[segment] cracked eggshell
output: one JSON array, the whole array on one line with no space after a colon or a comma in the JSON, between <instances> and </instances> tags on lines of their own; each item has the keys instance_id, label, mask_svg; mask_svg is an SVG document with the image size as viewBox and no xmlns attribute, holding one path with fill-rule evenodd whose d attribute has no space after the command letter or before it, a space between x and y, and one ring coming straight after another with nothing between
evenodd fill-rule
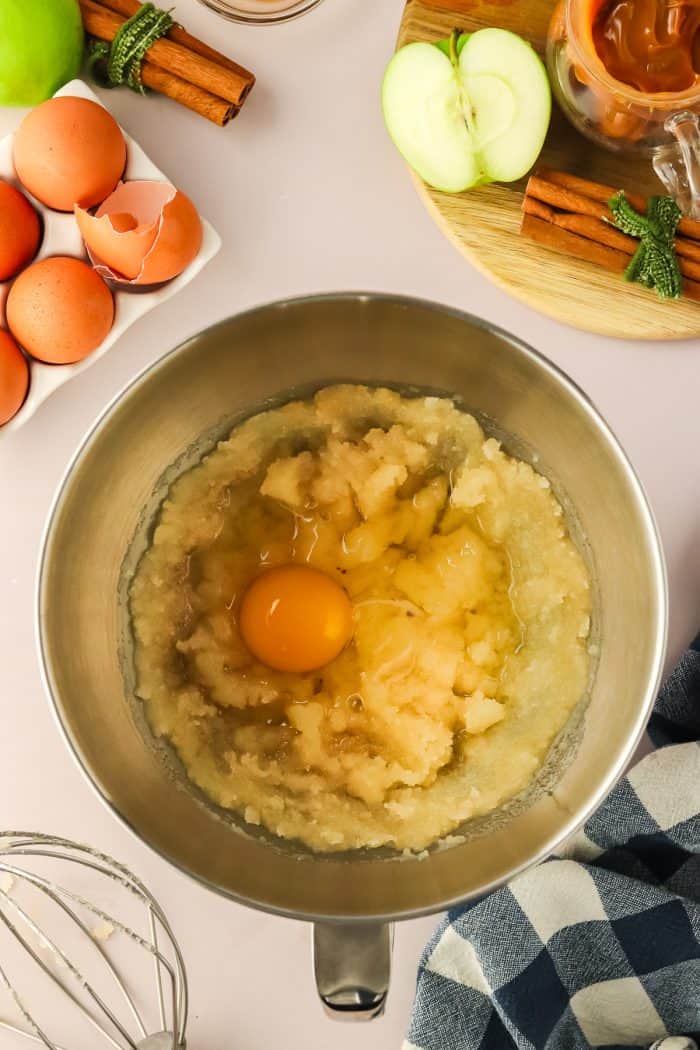
<instances>
[{"instance_id":1,"label":"cracked eggshell","mask_svg":"<svg viewBox=\"0 0 700 1050\"><path fill-rule=\"evenodd\" d=\"M182 273L198 254L202 240L202 224L198 212L187 196L168 182L133 181L119 184L93 215L77 205L74 210L77 222L91 260L100 275L118 283L136 285L148 285L165 282Z\"/></svg>"}]
</instances>

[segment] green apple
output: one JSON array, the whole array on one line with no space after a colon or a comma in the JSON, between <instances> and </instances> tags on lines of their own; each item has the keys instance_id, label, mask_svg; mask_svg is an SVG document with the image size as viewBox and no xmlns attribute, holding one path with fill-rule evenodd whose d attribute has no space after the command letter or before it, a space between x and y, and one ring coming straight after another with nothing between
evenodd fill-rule
<instances>
[{"instance_id":1,"label":"green apple","mask_svg":"<svg viewBox=\"0 0 700 1050\"><path fill-rule=\"evenodd\" d=\"M33 106L49 97L64 84L78 75L82 64L84 35L78 0L0 0L0 105Z\"/></svg>"},{"instance_id":2,"label":"green apple","mask_svg":"<svg viewBox=\"0 0 700 1050\"><path fill-rule=\"evenodd\" d=\"M446 192L460 192L477 184L494 181L510 182L520 178L532 167L542 149L551 114L551 92L544 65L530 45L512 32L496 28L486 28L467 35L455 32L449 40L435 44L416 42L401 48L390 61L383 80L382 103L385 122L391 138L410 166L430 185Z\"/></svg>"}]
</instances>

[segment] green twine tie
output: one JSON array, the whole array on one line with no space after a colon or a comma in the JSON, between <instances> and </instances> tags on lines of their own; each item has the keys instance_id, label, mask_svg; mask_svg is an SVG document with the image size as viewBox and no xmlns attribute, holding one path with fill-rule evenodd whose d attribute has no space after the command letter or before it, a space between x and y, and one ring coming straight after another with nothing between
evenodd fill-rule
<instances>
[{"instance_id":1,"label":"green twine tie","mask_svg":"<svg viewBox=\"0 0 700 1050\"><path fill-rule=\"evenodd\" d=\"M137 12L120 26L111 44L101 41L91 41L88 63L94 77L103 87L110 88L125 85L137 92L146 94L141 78L141 66L145 55L153 43L165 35L175 23L169 12L158 8L151 2L143 4Z\"/></svg>"},{"instance_id":2,"label":"green twine tie","mask_svg":"<svg viewBox=\"0 0 700 1050\"><path fill-rule=\"evenodd\" d=\"M627 267L624 274L626 280L640 283L649 288L655 288L660 298L679 298L682 290L682 278L674 246L674 238L682 213L673 199L669 197L653 196L649 198L646 215L640 215L630 204L622 191L610 198L609 204L615 226L625 233L640 240L639 246Z\"/></svg>"}]
</instances>

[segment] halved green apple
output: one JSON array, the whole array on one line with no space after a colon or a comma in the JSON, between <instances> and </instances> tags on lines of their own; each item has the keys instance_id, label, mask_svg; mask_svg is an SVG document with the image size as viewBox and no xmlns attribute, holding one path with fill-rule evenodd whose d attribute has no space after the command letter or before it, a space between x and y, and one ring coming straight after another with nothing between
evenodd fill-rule
<instances>
[{"instance_id":1,"label":"halved green apple","mask_svg":"<svg viewBox=\"0 0 700 1050\"><path fill-rule=\"evenodd\" d=\"M460 192L477 184L492 181L510 182L521 177L532 167L542 148L551 113L551 92L544 65L530 45L512 32L496 28L486 28L470 34L454 33L449 40L434 44L415 42L400 49L390 61L383 80L382 99L384 118L391 138L410 166L431 186L449 192Z\"/></svg>"}]
</instances>

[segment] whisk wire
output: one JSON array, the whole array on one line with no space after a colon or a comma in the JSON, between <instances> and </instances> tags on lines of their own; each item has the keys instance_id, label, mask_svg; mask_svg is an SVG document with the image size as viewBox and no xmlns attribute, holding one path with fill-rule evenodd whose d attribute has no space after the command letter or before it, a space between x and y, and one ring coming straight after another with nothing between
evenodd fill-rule
<instances>
[{"instance_id":1,"label":"whisk wire","mask_svg":"<svg viewBox=\"0 0 700 1050\"><path fill-rule=\"evenodd\" d=\"M17 1008L33 1031L32 1033L25 1032L8 1023L0 1021L3 1028L15 1032L44 1045L49 1050L61 1050L49 1041L46 1035L27 1010L10 982L5 970L0 966L0 979L10 994Z\"/></svg>"},{"instance_id":2,"label":"whisk wire","mask_svg":"<svg viewBox=\"0 0 700 1050\"><path fill-rule=\"evenodd\" d=\"M19 1028L5 1021L0 1020L0 1030L8 1031L14 1035L18 1036L36 1043L40 1043L51 1050L66 1050L57 1043L47 1043L45 1039L41 1039L36 1035Z\"/></svg>"},{"instance_id":3,"label":"whisk wire","mask_svg":"<svg viewBox=\"0 0 700 1050\"><path fill-rule=\"evenodd\" d=\"M58 858L93 870L111 878L115 878L115 870L118 874L120 883L138 899L144 900L151 912L158 920L172 946L176 962L179 977L184 978L184 961L170 924L157 902L142 883L126 868L110 858L86 847L80 847L91 859L53 851L32 851L30 855ZM173 971L168 962L158 951L156 946L148 942L137 933L80 896L68 891L62 891L76 902L89 909L97 916L110 923L134 939L146 950L150 951L161 965L165 967L172 981ZM183 1036L188 1012L186 980L182 978L179 982L178 1012L183 1018ZM64 840L54 840L70 846L75 845ZM107 866L96 863L97 860L104 861ZM24 852L20 847L16 852Z\"/></svg>"},{"instance_id":4,"label":"whisk wire","mask_svg":"<svg viewBox=\"0 0 700 1050\"><path fill-rule=\"evenodd\" d=\"M40 889L63 910L78 927L94 950L98 952L108 968L136 1022L144 1039L147 1034L146 1028L133 1000L116 968L105 950L78 915L61 899L62 895L114 925L114 920L99 912L99 910L72 892L32 872L28 872L0 862L0 871L4 871L17 881L24 881ZM17 909L17 903L5 894L7 902ZM35 928L34 932L40 937L46 939L42 932ZM56 953L63 957L59 949ZM66 960L68 967L70 962Z\"/></svg>"},{"instance_id":5,"label":"whisk wire","mask_svg":"<svg viewBox=\"0 0 700 1050\"><path fill-rule=\"evenodd\" d=\"M43 884L46 894L56 900L54 893L61 893L129 937L154 956L158 988L160 992L159 1010L162 1003L163 1025L165 1025L165 1012L162 991L162 979L161 966L165 969L169 979L172 993L174 1016L182 1016L182 1033L179 1037L182 1042L187 1015L186 992L186 981L178 981L172 966L155 945L146 940L136 931L83 897L33 874L0 862L0 869L18 878ZM145 900L149 915L156 917L168 936L176 958L179 976L184 976L184 963L173 933L163 912L145 888L128 870L113 862L111 868L90 860L77 859L69 854L36 850L29 855L65 860L80 865L113 879L115 867L120 870L120 883L140 900ZM117 974L113 972L132 1010L135 1011L135 1005ZM25 856L25 851L18 848L17 853ZM86 927L82 926L83 932L91 936ZM143 1030L140 1017L137 1021ZM176 1006L176 991L179 987Z\"/></svg>"},{"instance_id":6,"label":"whisk wire","mask_svg":"<svg viewBox=\"0 0 700 1050\"><path fill-rule=\"evenodd\" d=\"M154 955L154 963L158 1002L159 1015L161 1027L165 1028L166 1022L165 1011L165 1007L161 969L158 959ZM149 905L148 909L149 917L149 925L154 946L157 948L157 929L153 910Z\"/></svg>"},{"instance_id":7,"label":"whisk wire","mask_svg":"<svg viewBox=\"0 0 700 1050\"><path fill-rule=\"evenodd\" d=\"M86 1020L96 1028L112 1045L117 1050L121 1050L120 1045L98 1021L64 981L50 968L33 947L1 910L0 920L33 959L48 978L63 991L82 1013ZM82 986L87 994L103 1011L117 1028L132 1050L137 1050L137 1046L101 999L53 941L38 929L21 907L12 902L17 911L33 932L44 941L46 945L66 966L71 974Z\"/></svg>"},{"instance_id":8,"label":"whisk wire","mask_svg":"<svg viewBox=\"0 0 700 1050\"><path fill-rule=\"evenodd\" d=\"M184 1050L188 1005L187 984L183 957L165 914L145 886L126 868L105 854L62 838L40 834L8 831L0 834L0 874L6 873L13 880L9 888L0 888L0 928L9 932L13 940L53 984L115 1050L136 1050L150 1035L165 1039L172 1050ZM53 880L19 866L19 858L42 859L74 865L110 880L146 906L148 931L146 937L93 902ZM149 1033L144 1017L106 947L99 940L97 930L91 930L75 908L86 911L109 924L108 937L115 931L126 935L131 942L149 953L155 972L156 1007L161 1030ZM85 962L89 957L83 948L78 966L59 943L64 944L71 931L94 952L106 967L102 975L110 978L127 1006L139 1034L132 1034L92 981L86 978ZM21 1022L0 1019L0 1029L41 1044L48 1050L63 1050L37 1022L20 998L4 965L0 965L0 984L8 990L21 1016ZM56 937L46 931L44 919L39 923L9 892L15 881L42 895L54 906L51 917L54 927L61 914L63 936ZM42 948L48 950L64 973L57 973L41 955ZM74 991L73 981L80 987L80 996ZM104 1026L107 1021L114 1031L114 1035ZM19 1027L23 1022L29 1030Z\"/></svg>"}]
</instances>

